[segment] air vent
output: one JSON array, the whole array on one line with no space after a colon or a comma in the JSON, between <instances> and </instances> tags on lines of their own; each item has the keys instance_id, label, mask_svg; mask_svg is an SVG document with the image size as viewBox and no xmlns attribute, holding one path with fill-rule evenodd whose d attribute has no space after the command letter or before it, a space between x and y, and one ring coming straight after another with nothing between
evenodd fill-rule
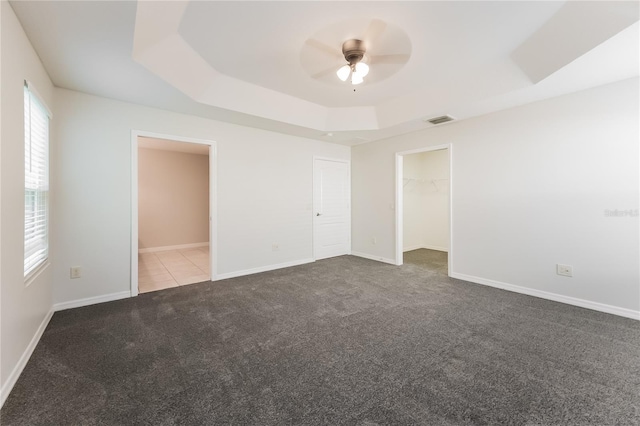
<instances>
[{"instance_id":1,"label":"air vent","mask_svg":"<svg viewBox=\"0 0 640 426\"><path fill-rule=\"evenodd\" d=\"M451 121L455 120L454 119L453 117L446 115L442 116L441 116L433 118L426 120L428 122L435 125L445 123Z\"/></svg>"}]
</instances>

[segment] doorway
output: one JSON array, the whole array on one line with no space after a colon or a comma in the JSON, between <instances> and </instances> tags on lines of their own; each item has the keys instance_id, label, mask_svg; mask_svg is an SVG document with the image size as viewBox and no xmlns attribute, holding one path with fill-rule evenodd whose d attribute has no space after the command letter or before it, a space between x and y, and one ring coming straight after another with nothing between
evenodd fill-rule
<instances>
[{"instance_id":1,"label":"doorway","mask_svg":"<svg viewBox=\"0 0 640 426\"><path fill-rule=\"evenodd\" d=\"M140 132L132 132L132 206L131 289L132 295L211 280L215 279L215 224L214 217L215 195L215 146L213 142Z\"/></svg>"},{"instance_id":2,"label":"doorway","mask_svg":"<svg viewBox=\"0 0 640 426\"><path fill-rule=\"evenodd\" d=\"M350 198L350 166L349 161L334 159L314 157L313 170L313 253L316 260L349 254L351 253L351 221Z\"/></svg>"},{"instance_id":3,"label":"doorway","mask_svg":"<svg viewBox=\"0 0 640 426\"><path fill-rule=\"evenodd\" d=\"M412 252L416 250L432 252L431 257L446 259L448 274L452 271L451 228L451 145L441 145L432 147L396 153L396 265L402 265L405 260L405 252Z\"/></svg>"}]
</instances>

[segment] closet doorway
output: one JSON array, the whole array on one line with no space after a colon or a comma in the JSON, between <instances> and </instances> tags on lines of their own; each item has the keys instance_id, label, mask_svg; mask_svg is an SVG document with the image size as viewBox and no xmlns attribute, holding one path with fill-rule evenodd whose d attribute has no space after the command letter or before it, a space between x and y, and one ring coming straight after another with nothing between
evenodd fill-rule
<instances>
[{"instance_id":1,"label":"closet doorway","mask_svg":"<svg viewBox=\"0 0 640 426\"><path fill-rule=\"evenodd\" d=\"M443 253L435 256L447 259L447 271L451 272L451 145L442 145L433 147L396 153L396 265L403 265L405 252L417 250L427 250Z\"/></svg>"},{"instance_id":2,"label":"closet doorway","mask_svg":"<svg viewBox=\"0 0 640 426\"><path fill-rule=\"evenodd\" d=\"M206 143L173 139L146 134L137 134L135 138L135 191L132 187L132 208L135 212L132 219L132 295L207 281L211 280L214 275L213 212L213 170L215 151L211 142Z\"/></svg>"}]
</instances>

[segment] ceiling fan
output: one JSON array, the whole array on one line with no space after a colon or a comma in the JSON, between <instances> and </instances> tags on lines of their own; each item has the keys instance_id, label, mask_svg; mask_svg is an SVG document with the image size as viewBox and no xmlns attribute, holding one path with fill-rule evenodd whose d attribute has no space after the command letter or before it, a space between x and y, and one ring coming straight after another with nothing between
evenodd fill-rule
<instances>
[{"instance_id":1,"label":"ceiling fan","mask_svg":"<svg viewBox=\"0 0 640 426\"><path fill-rule=\"evenodd\" d=\"M365 52L363 40L351 39L344 42L342 46L342 52L348 64L339 68L336 73L338 77L341 81L345 81L351 76L351 83L354 85L360 84L364 81L364 77L369 73L369 66L364 62L362 62Z\"/></svg>"},{"instance_id":2,"label":"ceiling fan","mask_svg":"<svg viewBox=\"0 0 640 426\"><path fill-rule=\"evenodd\" d=\"M325 64L328 58L332 64L318 72L309 70L312 78L329 82L349 82L354 85L362 84L365 77L369 75L368 82L380 81L398 71L410 58L411 44L407 36L400 28L390 25L379 19L369 21L345 21L317 34L305 42L305 46L311 47L314 52L320 51L325 54ZM347 35L342 43L341 51L334 44L340 33ZM353 37L357 32L358 25L365 30L358 36ZM386 54L392 49L398 53ZM314 63L321 62L316 57Z\"/></svg>"}]
</instances>

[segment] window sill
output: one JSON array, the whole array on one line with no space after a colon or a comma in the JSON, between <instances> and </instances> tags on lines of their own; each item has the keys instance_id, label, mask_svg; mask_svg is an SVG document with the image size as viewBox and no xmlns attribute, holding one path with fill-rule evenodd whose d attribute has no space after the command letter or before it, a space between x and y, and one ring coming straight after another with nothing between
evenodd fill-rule
<instances>
[{"instance_id":1,"label":"window sill","mask_svg":"<svg viewBox=\"0 0 640 426\"><path fill-rule=\"evenodd\" d=\"M25 287L27 287L33 283L50 265L50 261L46 260L28 274L25 278Z\"/></svg>"}]
</instances>

